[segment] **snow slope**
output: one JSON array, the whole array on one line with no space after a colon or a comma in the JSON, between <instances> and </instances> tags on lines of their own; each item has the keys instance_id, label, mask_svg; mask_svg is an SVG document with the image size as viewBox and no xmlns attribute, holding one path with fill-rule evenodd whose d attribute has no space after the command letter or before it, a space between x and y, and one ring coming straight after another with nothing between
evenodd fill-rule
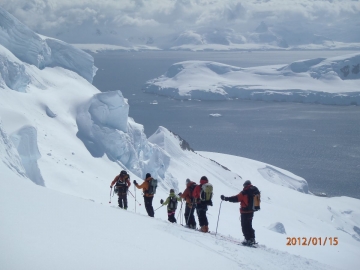
<instances>
[{"instance_id":1,"label":"snow slope","mask_svg":"<svg viewBox=\"0 0 360 270\"><path fill-rule=\"evenodd\" d=\"M360 91L359 87L360 71L360 54L351 54L337 57L312 59L294 62L287 65L279 65L248 68L235 67L215 62L201 61L188 61L177 63L171 66L165 74L146 83L145 92L168 96L178 99L223 100L236 98L271 101L287 101L313 103L345 105L355 105L360 104Z\"/></svg>"},{"instance_id":2,"label":"snow slope","mask_svg":"<svg viewBox=\"0 0 360 270\"><path fill-rule=\"evenodd\" d=\"M305 179L274 166L243 158L213 153L193 152L185 141L162 126L150 138L146 138L141 124L128 117L129 106L121 91L102 93L76 72L60 67L45 67L41 69L36 65L27 63L16 56L17 48L10 47L14 52L0 45L0 216L0 265L5 269L103 269L109 267L119 267L119 255L125 269L159 269L171 266L176 269L183 269L184 258L189 260L192 267L264 269L310 269L353 268L358 265L360 234L360 201L349 197L325 198L313 196ZM250 179L262 192L262 210L255 214L254 224L257 239L262 245L256 250L239 246L222 238L189 230L175 224L168 224L165 206L156 211L155 219L147 217L141 196L141 192L130 187L128 212L116 208L116 196L111 196L109 184L122 169L128 170L132 180L140 181L148 171L160 181L154 201L154 208L160 207L159 199L165 199L171 187L180 192L185 188L185 179L189 178L197 182L205 174L215 187L214 206L207 211L211 230L215 230L220 206L221 210L218 232L238 240L242 239L239 221L238 204L220 203L220 195L233 196L240 191L245 180ZM340 243L336 246L286 246L287 237L311 237L338 237ZM209 258L204 262L198 259L203 257ZM0 31L1 38L7 35Z\"/></svg>"}]
</instances>

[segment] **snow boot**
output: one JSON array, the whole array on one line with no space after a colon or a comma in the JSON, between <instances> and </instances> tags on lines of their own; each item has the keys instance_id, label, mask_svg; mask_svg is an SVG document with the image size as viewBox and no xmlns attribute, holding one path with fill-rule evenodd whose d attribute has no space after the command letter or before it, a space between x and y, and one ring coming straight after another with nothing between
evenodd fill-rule
<instances>
[{"instance_id":1,"label":"snow boot","mask_svg":"<svg viewBox=\"0 0 360 270\"><path fill-rule=\"evenodd\" d=\"M208 232L208 227L209 226L205 225L201 227L201 231L205 233Z\"/></svg>"}]
</instances>

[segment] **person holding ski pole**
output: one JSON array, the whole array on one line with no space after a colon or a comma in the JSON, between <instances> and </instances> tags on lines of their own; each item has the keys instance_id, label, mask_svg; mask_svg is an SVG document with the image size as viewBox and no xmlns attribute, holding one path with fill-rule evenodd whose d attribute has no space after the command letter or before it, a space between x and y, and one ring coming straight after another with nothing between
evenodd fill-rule
<instances>
[{"instance_id":1,"label":"person holding ski pole","mask_svg":"<svg viewBox=\"0 0 360 270\"><path fill-rule=\"evenodd\" d=\"M157 181L157 180L152 178L150 173L147 173L145 178L144 182L140 185L139 186L135 179L133 182L134 184L138 189L143 189L144 198L144 202L145 206L147 212L150 217L154 217L154 210L152 204L153 198L156 191Z\"/></svg>"},{"instance_id":2,"label":"person holding ski pole","mask_svg":"<svg viewBox=\"0 0 360 270\"><path fill-rule=\"evenodd\" d=\"M194 199L192 195L193 191L197 184L189 179L186 179L186 188L183 193L179 193L179 196L184 199L186 203L184 217L185 217L186 227L193 229L196 229L196 223L194 215L195 207Z\"/></svg>"},{"instance_id":3,"label":"person holding ski pole","mask_svg":"<svg viewBox=\"0 0 360 270\"><path fill-rule=\"evenodd\" d=\"M115 184L115 188L114 190L116 194L117 192L118 198L118 206L123 209L127 210L128 206L127 197L127 191L131 184L129 180L130 180L130 177L125 170L122 170L119 175L117 175L113 181L111 183L110 188L112 188Z\"/></svg>"},{"instance_id":4,"label":"person holding ski pole","mask_svg":"<svg viewBox=\"0 0 360 270\"><path fill-rule=\"evenodd\" d=\"M212 200L213 188L211 184L209 182L207 177L206 176L202 176L200 180L200 185L196 186L193 192L193 196L195 200L196 204L196 209L198 217L201 232L205 233L209 231L208 225L209 225L206 213L208 209L208 206L212 206Z\"/></svg>"},{"instance_id":5,"label":"person holding ski pole","mask_svg":"<svg viewBox=\"0 0 360 270\"><path fill-rule=\"evenodd\" d=\"M160 202L163 205L161 206L167 205L168 216L168 220L172 223L176 223L175 213L177 208L178 201L181 201L181 198L176 196L175 193L174 189L170 189L170 193L168 198L167 198L165 202L161 199Z\"/></svg>"},{"instance_id":6,"label":"person holding ski pole","mask_svg":"<svg viewBox=\"0 0 360 270\"><path fill-rule=\"evenodd\" d=\"M250 180L246 180L243 185L243 190L237 195L230 197L226 197L223 195L221 195L221 200L228 201L234 203L240 202L241 225L243 234L246 239L241 243L244 245L251 246L256 244L255 237L255 231L252 226L252 222L254 214L254 211L260 210L260 192L257 187L253 186Z\"/></svg>"}]
</instances>

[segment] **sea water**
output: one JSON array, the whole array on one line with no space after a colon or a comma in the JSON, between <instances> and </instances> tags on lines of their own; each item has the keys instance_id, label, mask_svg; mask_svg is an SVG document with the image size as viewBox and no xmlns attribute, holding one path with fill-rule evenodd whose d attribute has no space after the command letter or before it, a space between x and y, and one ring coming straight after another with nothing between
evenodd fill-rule
<instances>
[{"instance_id":1,"label":"sea water","mask_svg":"<svg viewBox=\"0 0 360 270\"><path fill-rule=\"evenodd\" d=\"M319 193L324 192L330 196L348 196L360 198L360 106L334 106L314 104L307 104L236 100L226 101L180 101L143 92L144 83L148 80L160 76L174 63L187 60L199 60L214 61L241 67L246 67L277 64L285 64L298 60L320 57L328 57L353 53L349 51L313 51L261 52L113 52L94 54L95 64L99 69L93 83L101 91L121 90L129 101L130 107L129 115L144 126L147 136L153 134L160 125L166 127L186 140L194 150L217 152L240 156L261 161L290 171L306 179L312 192ZM212 117L211 114L219 114L219 117ZM251 179L255 184L257 179Z\"/></svg>"}]
</instances>

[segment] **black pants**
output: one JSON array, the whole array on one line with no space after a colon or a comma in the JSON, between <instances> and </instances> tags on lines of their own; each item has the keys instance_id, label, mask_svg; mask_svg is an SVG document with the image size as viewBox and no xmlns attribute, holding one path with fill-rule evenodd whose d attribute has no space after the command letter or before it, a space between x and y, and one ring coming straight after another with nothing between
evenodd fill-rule
<instances>
[{"instance_id":1,"label":"black pants","mask_svg":"<svg viewBox=\"0 0 360 270\"><path fill-rule=\"evenodd\" d=\"M190 208L186 203L185 213L184 214L186 225L191 226L195 228L196 228L196 223L194 215L195 207Z\"/></svg>"},{"instance_id":2,"label":"black pants","mask_svg":"<svg viewBox=\"0 0 360 270\"><path fill-rule=\"evenodd\" d=\"M154 217L154 210L152 205L153 197L145 197L144 195L144 199L145 207L147 212L150 217Z\"/></svg>"},{"instance_id":3,"label":"black pants","mask_svg":"<svg viewBox=\"0 0 360 270\"><path fill-rule=\"evenodd\" d=\"M175 223L177 222L175 216L175 210L168 210L168 219L171 223Z\"/></svg>"},{"instance_id":4,"label":"black pants","mask_svg":"<svg viewBox=\"0 0 360 270\"><path fill-rule=\"evenodd\" d=\"M249 239L254 238L255 240L255 231L252 227L252 222L254 214L255 213L241 213L241 221L242 231L244 236L246 240L251 240Z\"/></svg>"},{"instance_id":5,"label":"black pants","mask_svg":"<svg viewBox=\"0 0 360 270\"><path fill-rule=\"evenodd\" d=\"M118 204L120 208L122 208L127 209L128 207L127 197L127 193L118 193Z\"/></svg>"},{"instance_id":6,"label":"black pants","mask_svg":"<svg viewBox=\"0 0 360 270\"><path fill-rule=\"evenodd\" d=\"M208 209L207 205L203 203L199 203L201 204L197 204L196 208L199 221L199 223L200 227L204 226L208 226L208 220L206 214L206 213Z\"/></svg>"}]
</instances>

